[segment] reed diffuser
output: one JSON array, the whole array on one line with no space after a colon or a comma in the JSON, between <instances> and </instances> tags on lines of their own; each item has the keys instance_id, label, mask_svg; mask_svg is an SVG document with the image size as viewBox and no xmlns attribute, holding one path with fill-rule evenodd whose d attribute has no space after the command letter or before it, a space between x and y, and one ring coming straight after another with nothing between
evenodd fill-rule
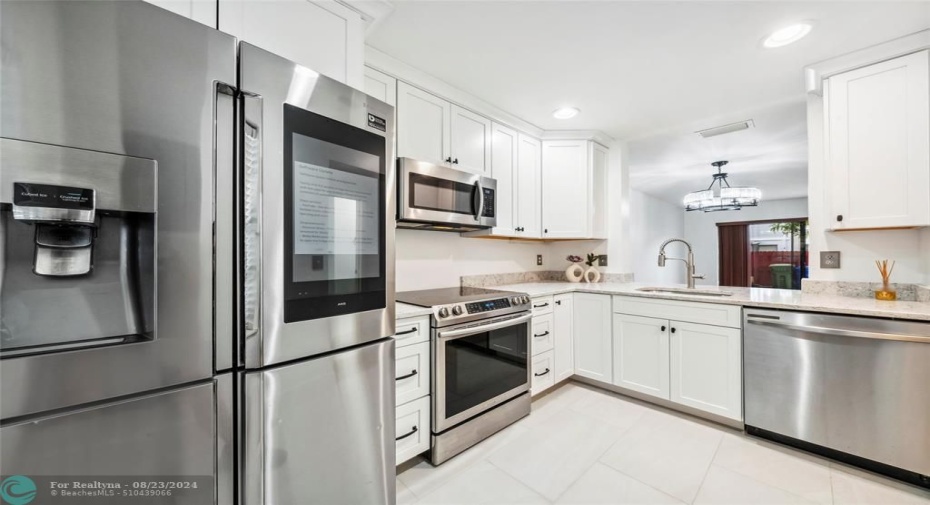
<instances>
[{"instance_id":1,"label":"reed diffuser","mask_svg":"<svg viewBox=\"0 0 930 505\"><path fill-rule=\"evenodd\" d=\"M876 260L876 265L882 277L882 290L875 290L875 299L880 300L892 301L896 300L896 291L892 290L890 284L890 277L895 264L894 260L889 263L889 260Z\"/></svg>"}]
</instances>

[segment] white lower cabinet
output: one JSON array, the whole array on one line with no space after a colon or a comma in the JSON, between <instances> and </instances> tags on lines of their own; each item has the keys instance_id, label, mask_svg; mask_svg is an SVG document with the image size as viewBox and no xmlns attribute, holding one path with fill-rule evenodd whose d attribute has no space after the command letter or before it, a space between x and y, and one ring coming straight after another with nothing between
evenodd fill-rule
<instances>
[{"instance_id":1,"label":"white lower cabinet","mask_svg":"<svg viewBox=\"0 0 930 505\"><path fill-rule=\"evenodd\" d=\"M430 418L430 394L431 352L429 336L429 316L422 316L398 320L395 327L395 374L396 464L402 463L430 449Z\"/></svg>"},{"instance_id":2,"label":"white lower cabinet","mask_svg":"<svg viewBox=\"0 0 930 505\"><path fill-rule=\"evenodd\" d=\"M553 319L553 314L550 313L533 318L532 326L531 345L531 355L535 356L543 352L550 351L554 348Z\"/></svg>"},{"instance_id":3,"label":"white lower cabinet","mask_svg":"<svg viewBox=\"0 0 930 505\"><path fill-rule=\"evenodd\" d=\"M611 320L611 296L603 294L583 293L574 293L573 320L574 366L576 375L607 383L612 383L612 343Z\"/></svg>"},{"instance_id":4,"label":"white lower cabinet","mask_svg":"<svg viewBox=\"0 0 930 505\"><path fill-rule=\"evenodd\" d=\"M549 388L554 384L553 360L554 350L550 350L533 357L531 361L532 380L531 381L531 395L535 395Z\"/></svg>"},{"instance_id":5,"label":"white lower cabinet","mask_svg":"<svg viewBox=\"0 0 930 505\"><path fill-rule=\"evenodd\" d=\"M395 431L396 449L396 464L400 464L430 449L430 397L426 396L417 400L398 406L395 413L396 417Z\"/></svg>"},{"instance_id":6,"label":"white lower cabinet","mask_svg":"<svg viewBox=\"0 0 930 505\"><path fill-rule=\"evenodd\" d=\"M672 321L670 331L670 357L671 379L670 399L678 403L733 419L742 419L741 340L741 331L738 329Z\"/></svg>"},{"instance_id":7,"label":"white lower cabinet","mask_svg":"<svg viewBox=\"0 0 930 505\"><path fill-rule=\"evenodd\" d=\"M573 294L569 293L554 296L553 322L552 326L554 354L553 360L554 370L554 382L558 383L571 377L574 373L573 324Z\"/></svg>"},{"instance_id":8,"label":"white lower cabinet","mask_svg":"<svg viewBox=\"0 0 930 505\"><path fill-rule=\"evenodd\" d=\"M668 321L652 318L617 313L614 317L613 366L614 384L625 388L669 400L669 334Z\"/></svg>"}]
</instances>

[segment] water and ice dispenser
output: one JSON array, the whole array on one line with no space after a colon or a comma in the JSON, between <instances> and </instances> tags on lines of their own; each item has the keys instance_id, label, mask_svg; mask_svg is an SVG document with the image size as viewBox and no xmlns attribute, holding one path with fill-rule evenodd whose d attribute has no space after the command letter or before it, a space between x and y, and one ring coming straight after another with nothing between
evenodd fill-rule
<instances>
[{"instance_id":1,"label":"water and ice dispenser","mask_svg":"<svg viewBox=\"0 0 930 505\"><path fill-rule=\"evenodd\" d=\"M157 164L152 160L0 138L0 358L146 340L155 338Z\"/></svg>"}]
</instances>

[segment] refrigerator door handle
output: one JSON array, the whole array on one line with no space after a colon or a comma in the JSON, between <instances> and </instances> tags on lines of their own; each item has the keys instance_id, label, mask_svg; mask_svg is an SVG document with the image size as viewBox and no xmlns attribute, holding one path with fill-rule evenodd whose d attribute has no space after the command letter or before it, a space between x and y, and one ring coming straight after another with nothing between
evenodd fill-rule
<instances>
[{"instance_id":1,"label":"refrigerator door handle","mask_svg":"<svg viewBox=\"0 0 930 505\"><path fill-rule=\"evenodd\" d=\"M238 365L245 365L247 361L261 362L261 338L262 316L261 310L262 266L262 171L263 154L262 97L243 91L240 95L239 140L238 157L240 195L238 201L241 207L238 213L241 224L238 228L240 236L236 242L239 248L240 292L238 298L241 305L239 354Z\"/></svg>"},{"instance_id":2,"label":"refrigerator door handle","mask_svg":"<svg viewBox=\"0 0 930 505\"><path fill-rule=\"evenodd\" d=\"M234 153L235 121L235 87L217 80L214 84L214 128L213 135L214 157L214 204L213 208L214 234L214 313L215 369L220 371L232 368L234 356L234 342L237 332L235 326L235 301L236 269L234 265L235 218L235 157Z\"/></svg>"}]
</instances>

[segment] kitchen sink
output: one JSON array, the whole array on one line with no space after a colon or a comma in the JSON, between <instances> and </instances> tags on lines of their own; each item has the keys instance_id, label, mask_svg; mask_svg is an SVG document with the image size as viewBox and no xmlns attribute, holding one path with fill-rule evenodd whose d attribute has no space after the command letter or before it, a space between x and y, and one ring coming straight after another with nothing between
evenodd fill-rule
<instances>
[{"instance_id":1,"label":"kitchen sink","mask_svg":"<svg viewBox=\"0 0 930 505\"><path fill-rule=\"evenodd\" d=\"M703 296L733 296L732 292L713 290L706 290L690 288L658 287L643 287L641 288L636 288L637 291L653 293L660 293L679 294Z\"/></svg>"}]
</instances>

